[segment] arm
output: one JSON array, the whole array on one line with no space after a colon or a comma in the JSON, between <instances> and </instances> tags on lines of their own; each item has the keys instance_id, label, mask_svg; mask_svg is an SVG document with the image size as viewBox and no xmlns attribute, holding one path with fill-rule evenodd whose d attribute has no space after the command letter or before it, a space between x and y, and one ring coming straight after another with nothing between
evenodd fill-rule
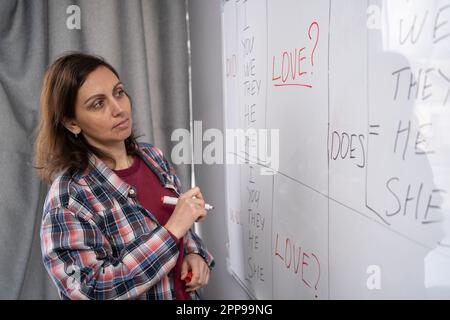
<instances>
[{"instance_id":1,"label":"arm","mask_svg":"<svg viewBox=\"0 0 450 320\"><path fill-rule=\"evenodd\" d=\"M212 255L211 254L207 249L203 242L194 231L190 230L185 234L184 241L185 255L187 255L193 253L199 254L205 261L210 269L215 266L215 262Z\"/></svg>"},{"instance_id":2,"label":"arm","mask_svg":"<svg viewBox=\"0 0 450 320\"><path fill-rule=\"evenodd\" d=\"M95 225L77 216L65 208L56 208L46 214L42 222L41 231L41 242L44 264L51 277L60 290L71 299L132 299L138 297L161 280L175 265L178 255L178 251L175 241L167 230L162 227L157 228L149 234L145 234L133 241L124 248L118 257L112 257L110 245L101 232Z\"/></svg>"},{"instance_id":3,"label":"arm","mask_svg":"<svg viewBox=\"0 0 450 320\"><path fill-rule=\"evenodd\" d=\"M192 253L199 254L205 261L210 269L214 266L215 262L214 263L213 257L207 249L202 240L196 235L194 231L189 230L183 238L185 251L185 255ZM181 192L181 184L179 179L176 174L175 170L168 160L166 159L161 150L156 147L153 147L156 152L162 161L164 165L166 170L169 174L173 180L173 184L180 194Z\"/></svg>"}]
</instances>

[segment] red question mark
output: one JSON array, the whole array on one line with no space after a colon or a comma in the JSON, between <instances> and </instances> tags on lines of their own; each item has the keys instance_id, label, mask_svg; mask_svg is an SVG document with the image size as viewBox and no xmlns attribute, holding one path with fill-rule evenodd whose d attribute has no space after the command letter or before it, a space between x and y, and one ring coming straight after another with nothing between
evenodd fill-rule
<instances>
[{"instance_id":1,"label":"red question mark","mask_svg":"<svg viewBox=\"0 0 450 320\"><path fill-rule=\"evenodd\" d=\"M314 66L314 53L317 46L317 45L319 38L319 24L315 21L313 21L309 27L308 34L310 40L312 40L311 31L314 25L317 29L316 40L312 51L311 54L311 65Z\"/></svg>"},{"instance_id":2,"label":"red question mark","mask_svg":"<svg viewBox=\"0 0 450 320\"><path fill-rule=\"evenodd\" d=\"M318 257L313 253L310 254L313 256L317 263L318 269L318 277L314 287L316 291L317 289L320 278L320 263ZM317 299L317 294L316 297Z\"/></svg>"}]
</instances>

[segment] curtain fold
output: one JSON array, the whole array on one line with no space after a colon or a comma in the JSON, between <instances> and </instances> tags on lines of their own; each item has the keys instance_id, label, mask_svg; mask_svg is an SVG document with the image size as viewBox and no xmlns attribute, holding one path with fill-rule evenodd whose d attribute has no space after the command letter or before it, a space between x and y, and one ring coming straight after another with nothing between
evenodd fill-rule
<instances>
[{"instance_id":1,"label":"curtain fold","mask_svg":"<svg viewBox=\"0 0 450 320\"><path fill-rule=\"evenodd\" d=\"M177 128L189 129L188 86L187 70L188 66L185 0L78 0L42 0L38 1L18 0L10 0L1 2L0 21L0 176L2 184L0 195L0 285L0 299L58 299L55 287L50 281L41 261L39 233L43 202L48 187L39 181L32 166L34 131L37 124L39 112L39 98L43 75L48 64L66 51L81 51L102 56L117 69L132 99L133 112L137 134L144 135L137 140L152 143L161 148L169 160L173 142L169 141L172 131ZM68 29L66 22L74 13L66 10L72 5L80 7L81 29ZM189 185L190 171L187 165L175 167L186 190Z\"/></svg>"}]
</instances>

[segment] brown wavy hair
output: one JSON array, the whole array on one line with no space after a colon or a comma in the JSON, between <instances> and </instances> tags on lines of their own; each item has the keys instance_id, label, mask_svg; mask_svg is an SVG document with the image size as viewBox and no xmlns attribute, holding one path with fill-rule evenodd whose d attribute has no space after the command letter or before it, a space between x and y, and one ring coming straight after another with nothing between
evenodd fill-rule
<instances>
[{"instance_id":1,"label":"brown wavy hair","mask_svg":"<svg viewBox=\"0 0 450 320\"><path fill-rule=\"evenodd\" d=\"M75 137L64 125L64 121L75 118L75 104L79 88L82 86L89 74L101 66L108 68L120 79L116 70L101 57L77 52L62 56L49 66L45 74L40 99L40 117L35 144L34 165L38 172L39 177L45 182L50 183L54 180L56 174L67 169L73 173L85 170L88 165L89 154L92 153L101 159L107 159L115 163L114 159L108 154L89 144L82 135ZM127 155L137 155L137 143L134 131L125 141Z\"/></svg>"}]
</instances>

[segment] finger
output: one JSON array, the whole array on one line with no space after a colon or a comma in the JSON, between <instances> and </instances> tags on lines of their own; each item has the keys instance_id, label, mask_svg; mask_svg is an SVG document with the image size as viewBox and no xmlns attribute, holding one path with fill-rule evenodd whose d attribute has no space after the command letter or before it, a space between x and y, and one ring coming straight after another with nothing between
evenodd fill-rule
<instances>
[{"instance_id":1,"label":"finger","mask_svg":"<svg viewBox=\"0 0 450 320\"><path fill-rule=\"evenodd\" d=\"M195 291L201 288L201 286L199 285L194 285L196 286L186 287L186 292L190 292Z\"/></svg>"},{"instance_id":2,"label":"finger","mask_svg":"<svg viewBox=\"0 0 450 320\"><path fill-rule=\"evenodd\" d=\"M195 222L200 222L204 220L207 214L205 209L200 209L201 212L199 214Z\"/></svg>"},{"instance_id":3,"label":"finger","mask_svg":"<svg viewBox=\"0 0 450 320\"><path fill-rule=\"evenodd\" d=\"M198 220L197 218L195 222L197 223L202 222L205 218L207 216L201 216L203 217L199 217Z\"/></svg>"},{"instance_id":4,"label":"finger","mask_svg":"<svg viewBox=\"0 0 450 320\"><path fill-rule=\"evenodd\" d=\"M197 276L190 284L189 289L196 290L202 287L206 284L207 278L207 271L205 271L204 264L200 264L199 267L197 274Z\"/></svg>"},{"instance_id":5,"label":"finger","mask_svg":"<svg viewBox=\"0 0 450 320\"><path fill-rule=\"evenodd\" d=\"M198 284L201 288L207 285L209 279L209 275L208 271L205 271L202 275L202 277L200 279Z\"/></svg>"},{"instance_id":6,"label":"finger","mask_svg":"<svg viewBox=\"0 0 450 320\"><path fill-rule=\"evenodd\" d=\"M197 218L205 216L207 213L206 214L206 209L204 208L204 204L202 207L201 203L193 203L193 201L190 205L192 210L194 211L196 216L197 214Z\"/></svg>"},{"instance_id":7,"label":"finger","mask_svg":"<svg viewBox=\"0 0 450 320\"><path fill-rule=\"evenodd\" d=\"M206 263L203 263L203 271L202 286L208 285L207 284L209 280L209 268Z\"/></svg>"},{"instance_id":8,"label":"finger","mask_svg":"<svg viewBox=\"0 0 450 320\"><path fill-rule=\"evenodd\" d=\"M182 193L182 197L191 198L195 197L199 198L203 198L201 194L200 189L197 187L195 187L187 191L183 194Z\"/></svg>"},{"instance_id":9,"label":"finger","mask_svg":"<svg viewBox=\"0 0 450 320\"><path fill-rule=\"evenodd\" d=\"M195 194L194 197L200 199L204 200L202 199L204 199L202 193L200 192L200 188L198 192L198 193Z\"/></svg>"},{"instance_id":10,"label":"finger","mask_svg":"<svg viewBox=\"0 0 450 320\"><path fill-rule=\"evenodd\" d=\"M203 285L206 285L208 283L209 279L209 275L210 271L207 265L205 268L203 281Z\"/></svg>"},{"instance_id":11,"label":"finger","mask_svg":"<svg viewBox=\"0 0 450 320\"><path fill-rule=\"evenodd\" d=\"M198 285L202 287L206 284L206 273L204 272L202 272L200 279L199 277Z\"/></svg>"},{"instance_id":12,"label":"finger","mask_svg":"<svg viewBox=\"0 0 450 320\"><path fill-rule=\"evenodd\" d=\"M199 283L195 283L191 281L190 283L189 281L189 283L185 285L186 289L187 292L194 291L200 288L201 286L200 287Z\"/></svg>"},{"instance_id":13,"label":"finger","mask_svg":"<svg viewBox=\"0 0 450 320\"><path fill-rule=\"evenodd\" d=\"M186 261L184 260L182 264L181 275L181 280L184 280L188 272L188 265Z\"/></svg>"},{"instance_id":14,"label":"finger","mask_svg":"<svg viewBox=\"0 0 450 320\"><path fill-rule=\"evenodd\" d=\"M191 201L193 201L191 202L201 207L202 208L206 207L205 206L205 201L202 199L193 198Z\"/></svg>"},{"instance_id":15,"label":"finger","mask_svg":"<svg viewBox=\"0 0 450 320\"><path fill-rule=\"evenodd\" d=\"M206 285L209 283L210 273L209 267L207 273L206 281L205 285Z\"/></svg>"},{"instance_id":16,"label":"finger","mask_svg":"<svg viewBox=\"0 0 450 320\"><path fill-rule=\"evenodd\" d=\"M197 286L199 284L200 278L200 273L199 273L197 268L197 272L193 273L192 281L191 282L193 286Z\"/></svg>"},{"instance_id":17,"label":"finger","mask_svg":"<svg viewBox=\"0 0 450 320\"><path fill-rule=\"evenodd\" d=\"M200 283L193 284L190 286L186 286L186 291L195 291L202 288L204 285L205 284L198 282Z\"/></svg>"},{"instance_id":18,"label":"finger","mask_svg":"<svg viewBox=\"0 0 450 320\"><path fill-rule=\"evenodd\" d=\"M194 198L203 199L203 196L199 187L194 187L196 188L192 188L195 189L197 191L193 196Z\"/></svg>"},{"instance_id":19,"label":"finger","mask_svg":"<svg viewBox=\"0 0 450 320\"><path fill-rule=\"evenodd\" d=\"M192 292L197 290L201 288L199 287L195 287L197 288L187 289L186 292Z\"/></svg>"}]
</instances>

